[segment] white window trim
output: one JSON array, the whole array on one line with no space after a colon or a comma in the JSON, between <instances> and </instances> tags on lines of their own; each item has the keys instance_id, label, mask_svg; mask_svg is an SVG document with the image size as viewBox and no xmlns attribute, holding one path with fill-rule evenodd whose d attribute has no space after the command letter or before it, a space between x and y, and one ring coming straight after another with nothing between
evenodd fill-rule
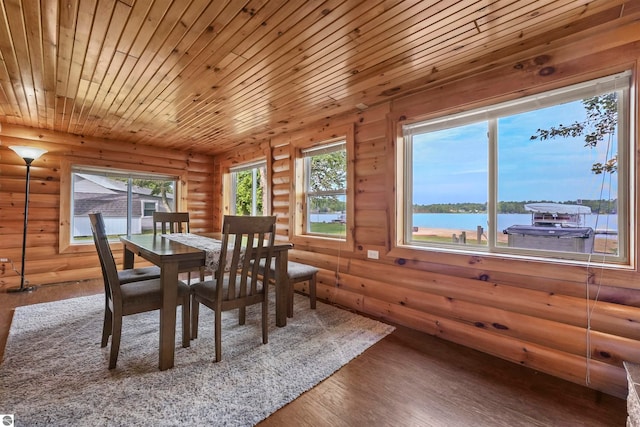
<instances>
[{"instance_id":1,"label":"white window trim","mask_svg":"<svg viewBox=\"0 0 640 427\"><path fill-rule=\"evenodd\" d=\"M332 143L325 144L307 149L301 150L301 154L304 159L304 182L305 196L306 218L311 218L310 206L309 199L315 196L343 196L347 197L347 189L343 188L335 190L319 191L313 191L310 186L311 172L311 161L312 157L344 150L346 152L346 139L340 139ZM346 237L337 237L325 234L314 233L309 230L310 223L306 223L305 232L306 235L317 236L346 241Z\"/></svg>"},{"instance_id":2,"label":"white window trim","mask_svg":"<svg viewBox=\"0 0 640 427\"><path fill-rule=\"evenodd\" d=\"M153 203L154 205L154 211L157 212L158 210L158 205L157 201L144 200L140 200L141 204L141 207L142 217L145 218L151 217L153 215L145 215L144 212L146 211L145 206L146 203Z\"/></svg>"},{"instance_id":3,"label":"white window trim","mask_svg":"<svg viewBox=\"0 0 640 427\"><path fill-rule=\"evenodd\" d=\"M266 169L266 184L267 188L263 189L266 193L266 206L263 206L264 215L271 215L272 209L271 203L272 197L272 161L267 148L262 156L253 158L249 160L243 159L241 160L235 157L230 157L220 164L221 171L222 191L222 205L220 211L221 213L219 227L222 227L222 218L226 215L232 215L232 206L234 202L232 185L233 187L232 173L252 168L258 165L264 164Z\"/></svg>"},{"instance_id":4,"label":"white window trim","mask_svg":"<svg viewBox=\"0 0 640 427\"><path fill-rule=\"evenodd\" d=\"M269 179L268 164L266 159L262 159L260 160L252 161L228 168L228 188L229 190L227 195L228 201L228 214L233 215L237 215L235 208L235 202L234 197L237 196L237 190L235 181L233 177L236 173L255 169L264 168L267 176L266 179L266 188L263 189L263 194L267 197L263 204L267 204L267 206L263 206L263 215L269 215L269 193L270 195L269 186Z\"/></svg>"}]
</instances>

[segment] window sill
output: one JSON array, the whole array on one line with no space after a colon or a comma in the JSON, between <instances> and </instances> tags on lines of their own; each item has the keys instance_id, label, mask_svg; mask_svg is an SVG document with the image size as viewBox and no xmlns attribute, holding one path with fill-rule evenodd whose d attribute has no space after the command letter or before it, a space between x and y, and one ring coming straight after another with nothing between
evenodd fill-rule
<instances>
[{"instance_id":1,"label":"window sill","mask_svg":"<svg viewBox=\"0 0 640 427\"><path fill-rule=\"evenodd\" d=\"M297 246L327 249L352 252L354 251L354 244L347 239L338 239L329 237L314 235L297 235L292 237L292 243Z\"/></svg>"},{"instance_id":2,"label":"window sill","mask_svg":"<svg viewBox=\"0 0 640 427\"><path fill-rule=\"evenodd\" d=\"M573 260L539 256L533 256L512 253L463 250L448 248L421 247L404 245L398 245L390 250L386 256L396 258L396 263L402 265L408 261L414 261L486 269L504 270L504 263L509 263L509 271L521 268L525 271L531 269L531 264L535 264L537 269L543 268L547 271L562 270L569 268L576 268L583 269L596 266L608 270L634 270L634 266L627 263L605 263L593 260Z\"/></svg>"}]
</instances>

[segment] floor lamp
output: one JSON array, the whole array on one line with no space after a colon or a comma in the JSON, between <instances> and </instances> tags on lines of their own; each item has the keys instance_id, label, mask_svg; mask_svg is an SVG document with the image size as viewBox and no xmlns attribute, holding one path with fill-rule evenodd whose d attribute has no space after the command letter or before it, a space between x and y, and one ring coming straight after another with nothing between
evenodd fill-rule
<instances>
[{"instance_id":1,"label":"floor lamp","mask_svg":"<svg viewBox=\"0 0 640 427\"><path fill-rule=\"evenodd\" d=\"M27 167L26 174L25 196L24 211L24 223L22 249L21 276L21 283L19 288L11 288L6 291L9 292L29 292L35 290L36 286L29 286L25 287L25 264L26 242L27 232L29 195L30 171L31 163L47 151L39 148L24 146L10 146L8 147L18 154L25 162Z\"/></svg>"}]
</instances>

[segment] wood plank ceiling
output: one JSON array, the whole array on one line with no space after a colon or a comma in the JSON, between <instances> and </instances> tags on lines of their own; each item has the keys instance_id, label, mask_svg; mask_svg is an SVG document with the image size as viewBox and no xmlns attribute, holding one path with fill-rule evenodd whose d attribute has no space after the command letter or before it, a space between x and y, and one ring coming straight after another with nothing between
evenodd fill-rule
<instances>
[{"instance_id":1,"label":"wood plank ceiling","mask_svg":"<svg viewBox=\"0 0 640 427\"><path fill-rule=\"evenodd\" d=\"M330 116L359 109L483 67L526 48L597 25L629 19L629 10L637 12L637 0L360 0L247 0L2 0L0 15L0 122L212 154L295 129Z\"/></svg>"}]
</instances>

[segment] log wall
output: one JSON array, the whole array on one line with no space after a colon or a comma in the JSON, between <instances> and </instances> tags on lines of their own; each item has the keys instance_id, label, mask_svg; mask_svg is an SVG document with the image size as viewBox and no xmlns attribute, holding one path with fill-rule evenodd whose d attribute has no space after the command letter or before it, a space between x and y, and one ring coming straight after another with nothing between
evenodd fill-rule
<instances>
[{"instance_id":1,"label":"log wall","mask_svg":"<svg viewBox=\"0 0 640 427\"><path fill-rule=\"evenodd\" d=\"M275 136L271 141L271 184L272 212L277 215L282 237L290 237L289 220L291 213L293 176L290 144L297 139L311 138L322 130L351 124L355 125L355 251L340 252L327 248L297 244L290 255L291 259L317 266L320 270L317 290L319 298L447 339L550 374L620 397L626 396L627 390L623 361L640 362L640 277L636 269L611 269L509 258L492 255L467 255L393 248L395 229L395 168L394 149L398 126L402 121L441 115L488 103L494 103L628 69L633 70L636 87L640 47L640 23L574 37L469 66L476 69L473 75L430 83L411 95L374 106L365 111L326 120L292 134ZM380 251L380 260L366 259L367 249ZM633 129L633 153L638 152L637 129ZM638 250L636 245L632 263L637 266ZM638 192L635 188L634 205L638 206ZM638 223L634 217L633 222L637 235Z\"/></svg>"},{"instance_id":2,"label":"log wall","mask_svg":"<svg viewBox=\"0 0 640 427\"><path fill-rule=\"evenodd\" d=\"M68 209L61 205L61 181L65 180L63 169L65 163L110 166L115 168L174 174L186 177L184 184L186 191L181 195L183 208L190 212L190 223L192 231L213 232L213 190L214 163L212 157L136 145L109 140L87 138L55 132L4 124L0 131L0 256L10 258L19 272L21 260L25 179L26 169L24 161L7 147L11 145L30 145L43 148L49 151L31 165L31 175L28 230L27 240L25 277L31 284L42 285L102 277L94 242L60 251L59 225ZM20 285L20 278L6 262L0 270L0 291ZM114 257L121 268L122 250L121 245L113 244Z\"/></svg>"}]
</instances>

